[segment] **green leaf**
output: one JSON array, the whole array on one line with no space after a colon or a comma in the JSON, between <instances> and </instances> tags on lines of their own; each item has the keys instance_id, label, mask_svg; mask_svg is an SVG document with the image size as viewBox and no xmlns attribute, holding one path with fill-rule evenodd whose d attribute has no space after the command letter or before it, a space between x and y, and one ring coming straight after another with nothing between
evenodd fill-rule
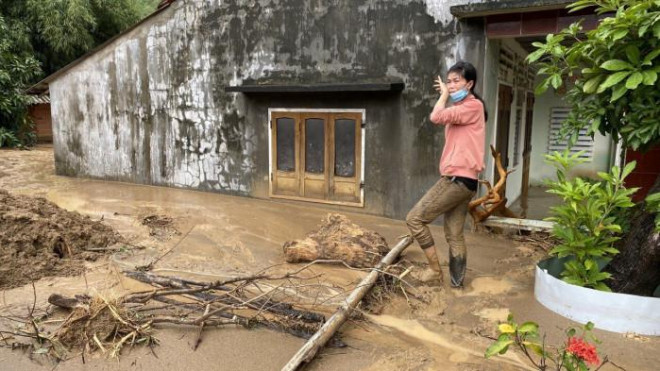
<instances>
[{"instance_id":1,"label":"green leaf","mask_svg":"<svg viewBox=\"0 0 660 371\"><path fill-rule=\"evenodd\" d=\"M632 161L628 163L624 168L620 179L623 180L635 169L636 165L636 161Z\"/></svg>"},{"instance_id":2,"label":"green leaf","mask_svg":"<svg viewBox=\"0 0 660 371\"><path fill-rule=\"evenodd\" d=\"M600 93L604 91L608 88L620 82L632 73L629 71L620 71L622 72L617 72L608 76L605 80L599 87L597 92Z\"/></svg>"},{"instance_id":3,"label":"green leaf","mask_svg":"<svg viewBox=\"0 0 660 371\"><path fill-rule=\"evenodd\" d=\"M649 203L651 203L660 202L660 192L656 193L654 193L646 197L645 201Z\"/></svg>"},{"instance_id":4,"label":"green leaf","mask_svg":"<svg viewBox=\"0 0 660 371\"><path fill-rule=\"evenodd\" d=\"M640 52L636 45L630 45L625 48L626 55L629 61L634 65L635 65L639 64Z\"/></svg>"},{"instance_id":5,"label":"green leaf","mask_svg":"<svg viewBox=\"0 0 660 371\"><path fill-rule=\"evenodd\" d=\"M593 4L591 0L582 0L572 3L568 4L566 7L570 9L569 13L589 7L593 6Z\"/></svg>"},{"instance_id":6,"label":"green leaf","mask_svg":"<svg viewBox=\"0 0 660 371\"><path fill-rule=\"evenodd\" d=\"M651 65L653 60L659 55L660 55L660 48L657 48L645 56L642 62L642 65Z\"/></svg>"},{"instance_id":7,"label":"green leaf","mask_svg":"<svg viewBox=\"0 0 660 371\"><path fill-rule=\"evenodd\" d=\"M633 66L623 60L613 59L614 60L609 60L603 63L600 67L609 71L620 71L626 69L633 69Z\"/></svg>"},{"instance_id":8,"label":"green leaf","mask_svg":"<svg viewBox=\"0 0 660 371\"><path fill-rule=\"evenodd\" d=\"M651 70L647 70L642 72L643 76L643 84L646 85L653 86L657 80L657 74L656 72Z\"/></svg>"},{"instance_id":9,"label":"green leaf","mask_svg":"<svg viewBox=\"0 0 660 371\"><path fill-rule=\"evenodd\" d=\"M530 349L535 353L540 356L542 356L544 355L542 347L539 344L527 341L523 341L522 343L526 348Z\"/></svg>"},{"instance_id":10,"label":"green leaf","mask_svg":"<svg viewBox=\"0 0 660 371\"><path fill-rule=\"evenodd\" d=\"M563 364L567 371L577 371L571 362L569 355L565 356L565 360Z\"/></svg>"},{"instance_id":11,"label":"green leaf","mask_svg":"<svg viewBox=\"0 0 660 371\"><path fill-rule=\"evenodd\" d=\"M539 83L535 89L535 95L540 95L542 94L549 88L550 84L550 77L546 77L541 83Z\"/></svg>"},{"instance_id":12,"label":"green leaf","mask_svg":"<svg viewBox=\"0 0 660 371\"><path fill-rule=\"evenodd\" d=\"M545 50L543 49L538 49L527 56L526 59L527 63L533 63L540 59L545 53Z\"/></svg>"},{"instance_id":13,"label":"green leaf","mask_svg":"<svg viewBox=\"0 0 660 371\"><path fill-rule=\"evenodd\" d=\"M603 77L601 74L597 76L590 79L584 84L583 88L583 92L589 94L596 92L596 90Z\"/></svg>"},{"instance_id":14,"label":"green leaf","mask_svg":"<svg viewBox=\"0 0 660 371\"><path fill-rule=\"evenodd\" d=\"M584 325L585 330L589 331L593 330L594 326L594 323L590 321L588 323Z\"/></svg>"},{"instance_id":15,"label":"green leaf","mask_svg":"<svg viewBox=\"0 0 660 371\"><path fill-rule=\"evenodd\" d=\"M589 259L584 262L584 264L586 269L589 270L595 265L593 261Z\"/></svg>"},{"instance_id":16,"label":"green leaf","mask_svg":"<svg viewBox=\"0 0 660 371\"><path fill-rule=\"evenodd\" d=\"M601 282L599 282L593 285L594 290L595 289L601 291L607 292L611 292L611 290L608 286Z\"/></svg>"},{"instance_id":17,"label":"green leaf","mask_svg":"<svg viewBox=\"0 0 660 371\"><path fill-rule=\"evenodd\" d=\"M530 321L526 322L519 326L518 331L518 332L523 334L532 332L537 332L538 330L538 324Z\"/></svg>"},{"instance_id":18,"label":"green leaf","mask_svg":"<svg viewBox=\"0 0 660 371\"><path fill-rule=\"evenodd\" d=\"M619 86L618 86L614 89L611 97L610 102L613 102L617 100L623 96L628 90L625 86L626 85L621 85Z\"/></svg>"},{"instance_id":19,"label":"green leaf","mask_svg":"<svg viewBox=\"0 0 660 371\"><path fill-rule=\"evenodd\" d=\"M512 344L514 340L498 340L487 348L485 355L486 358L489 358L497 354L507 350L508 346Z\"/></svg>"},{"instance_id":20,"label":"green leaf","mask_svg":"<svg viewBox=\"0 0 660 371\"><path fill-rule=\"evenodd\" d=\"M628 29L620 29L616 31L615 31L612 36L612 42L616 41L621 39L627 35L629 31Z\"/></svg>"},{"instance_id":21,"label":"green leaf","mask_svg":"<svg viewBox=\"0 0 660 371\"><path fill-rule=\"evenodd\" d=\"M599 118L595 118L594 120L593 118L590 128L590 132L593 133L597 132L601 124L601 119Z\"/></svg>"},{"instance_id":22,"label":"green leaf","mask_svg":"<svg viewBox=\"0 0 660 371\"><path fill-rule=\"evenodd\" d=\"M554 89L558 89L562 84L562 79L560 75L559 74L555 74L551 76L551 85L552 85Z\"/></svg>"},{"instance_id":23,"label":"green leaf","mask_svg":"<svg viewBox=\"0 0 660 371\"><path fill-rule=\"evenodd\" d=\"M631 89L629 90L635 89L641 84L643 80L643 74L639 72L635 72L627 79L626 84L626 88Z\"/></svg>"}]
</instances>

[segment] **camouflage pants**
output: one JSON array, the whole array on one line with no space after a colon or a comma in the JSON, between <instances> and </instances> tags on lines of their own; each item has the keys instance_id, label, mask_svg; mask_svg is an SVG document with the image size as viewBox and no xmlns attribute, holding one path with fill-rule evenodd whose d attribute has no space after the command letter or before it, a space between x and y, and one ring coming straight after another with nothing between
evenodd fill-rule
<instances>
[{"instance_id":1,"label":"camouflage pants","mask_svg":"<svg viewBox=\"0 0 660 371\"><path fill-rule=\"evenodd\" d=\"M453 181L448 177L442 177L417 203L407 215L406 222L413 236L417 241L422 249L430 248L435 245L433 238L427 225L432 222L439 216L444 214L444 225L445 237L449 247L449 262L451 282L453 286L461 286L465 275L467 255L463 231L469 203L475 193L459 182Z\"/></svg>"}]
</instances>

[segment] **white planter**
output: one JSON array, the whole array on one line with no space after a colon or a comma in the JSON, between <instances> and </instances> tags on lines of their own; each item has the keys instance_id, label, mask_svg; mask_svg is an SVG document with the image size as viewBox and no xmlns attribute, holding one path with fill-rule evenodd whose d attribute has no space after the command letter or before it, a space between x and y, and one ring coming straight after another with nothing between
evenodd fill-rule
<instances>
[{"instance_id":1,"label":"white planter","mask_svg":"<svg viewBox=\"0 0 660 371\"><path fill-rule=\"evenodd\" d=\"M605 292L569 284L553 276L537 265L535 277L535 299L547 308L556 313L580 323L584 324L590 321L594 323L596 328L621 333L636 333L634 334L660 336L660 298Z\"/></svg>"}]
</instances>

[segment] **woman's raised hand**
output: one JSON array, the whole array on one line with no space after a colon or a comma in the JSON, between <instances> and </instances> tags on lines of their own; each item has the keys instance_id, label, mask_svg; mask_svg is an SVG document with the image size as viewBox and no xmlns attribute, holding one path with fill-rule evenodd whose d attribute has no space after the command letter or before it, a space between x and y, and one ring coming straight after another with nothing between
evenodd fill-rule
<instances>
[{"instance_id":1,"label":"woman's raised hand","mask_svg":"<svg viewBox=\"0 0 660 371\"><path fill-rule=\"evenodd\" d=\"M446 84L445 84L440 76L437 76L436 81L435 79L435 84L433 85L435 90L442 95L447 94L449 93Z\"/></svg>"}]
</instances>

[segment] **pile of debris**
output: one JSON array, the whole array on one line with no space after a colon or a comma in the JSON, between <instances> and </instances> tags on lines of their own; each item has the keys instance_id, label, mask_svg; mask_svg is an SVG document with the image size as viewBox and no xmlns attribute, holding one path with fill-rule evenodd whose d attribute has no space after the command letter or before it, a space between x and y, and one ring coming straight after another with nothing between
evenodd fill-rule
<instances>
[{"instance_id":1,"label":"pile of debris","mask_svg":"<svg viewBox=\"0 0 660 371\"><path fill-rule=\"evenodd\" d=\"M197 327L197 339L193 346L196 350L202 339L202 332L205 327L229 325L238 325L246 328L263 327L288 333L303 338L310 338L326 321L323 314L297 308L286 302L275 300L276 296L286 296L304 281L315 275L306 272L307 266L299 270L282 274L272 274L265 271L251 275L213 282L199 282L140 271L127 271L122 273L127 277L151 285L151 289L127 294L116 298L107 298L100 296L77 295L72 298L53 293L48 300L51 305L70 311L58 327L45 329L41 326L32 326L28 324L40 322L31 315L24 321L28 325L13 331L2 331L6 334L37 340L33 343L21 345L40 349L39 353L46 353L58 360L68 359L71 354L88 354L99 352L111 357L117 357L125 346L141 345L152 345L158 343L152 334L154 326L165 323ZM336 338L331 343L336 346L344 346L340 339Z\"/></svg>"},{"instance_id":2,"label":"pile of debris","mask_svg":"<svg viewBox=\"0 0 660 371\"><path fill-rule=\"evenodd\" d=\"M74 212L70 212L61 208L45 199L11 194L0 189L0 289L17 287L46 276L68 276L81 274L84 270L83 261L94 260L107 252L105 248L122 241L121 236L109 226Z\"/></svg>"},{"instance_id":3,"label":"pile of debris","mask_svg":"<svg viewBox=\"0 0 660 371\"><path fill-rule=\"evenodd\" d=\"M289 243L290 252L313 247L316 252L307 255L311 262L288 271L277 265L252 274L210 282L196 281L181 277L160 275L150 272L151 265L122 272L123 277L150 285L149 289L125 294L115 298L81 295L69 298L55 293L48 298L49 304L69 311L58 327L45 330L35 323L60 323L60 321L41 321L53 313L48 313L40 320L33 315L34 306L22 327L1 333L37 340L21 346L37 348L33 353L46 353L60 360L68 358L70 354L87 354L98 352L111 356L118 356L123 347L139 344L154 345L156 341L152 334L153 327L164 323L196 327L197 334L193 350L201 343L204 328L213 326L236 325L247 328L262 327L288 333L309 340L289 362L295 370L301 363L310 361L324 345L344 346L336 331L351 315L361 301L366 298L365 307L371 307L373 300L381 301L385 291L406 291L400 282L408 271L394 264L398 256L413 240L409 237L402 239L392 250L388 249L384 239L374 232L362 229L341 215L331 214L325 220L319 231L311 234L299 243ZM315 264L338 261L367 273L355 286L343 288L328 282L312 268ZM374 285L382 288L377 297L364 297ZM339 306L327 320L325 316L329 304ZM354 266L374 266L374 268L358 268Z\"/></svg>"},{"instance_id":4,"label":"pile of debris","mask_svg":"<svg viewBox=\"0 0 660 371\"><path fill-rule=\"evenodd\" d=\"M342 214L328 214L317 231L308 234L304 239L286 242L283 247L285 258L288 263L308 262L319 260L338 260L357 268L374 267L390 250L385 239L377 233L363 228L353 223Z\"/></svg>"}]
</instances>

